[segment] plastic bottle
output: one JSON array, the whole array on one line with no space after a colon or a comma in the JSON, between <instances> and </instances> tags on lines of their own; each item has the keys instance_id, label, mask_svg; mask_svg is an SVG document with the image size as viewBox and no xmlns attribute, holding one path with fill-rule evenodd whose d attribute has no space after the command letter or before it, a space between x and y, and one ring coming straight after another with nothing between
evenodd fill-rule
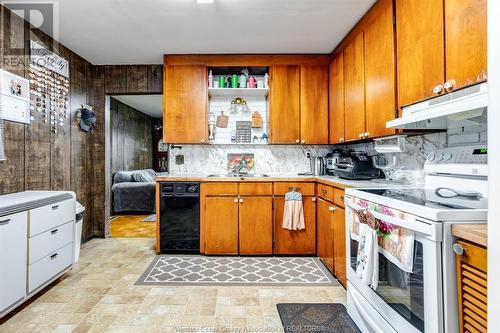
<instances>
[{"instance_id":1,"label":"plastic bottle","mask_svg":"<svg viewBox=\"0 0 500 333\"><path fill-rule=\"evenodd\" d=\"M264 79L264 88L269 88L269 77L268 73L266 73Z\"/></svg>"},{"instance_id":2,"label":"plastic bottle","mask_svg":"<svg viewBox=\"0 0 500 333\"><path fill-rule=\"evenodd\" d=\"M213 87L213 77L211 69L209 72L208 79L208 87L211 88Z\"/></svg>"}]
</instances>

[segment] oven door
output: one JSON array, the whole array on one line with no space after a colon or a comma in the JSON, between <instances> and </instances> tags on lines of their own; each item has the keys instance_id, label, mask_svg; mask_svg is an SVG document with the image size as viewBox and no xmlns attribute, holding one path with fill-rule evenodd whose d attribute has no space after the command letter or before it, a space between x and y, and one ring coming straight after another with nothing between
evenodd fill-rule
<instances>
[{"instance_id":1,"label":"oven door","mask_svg":"<svg viewBox=\"0 0 500 333\"><path fill-rule=\"evenodd\" d=\"M376 314L364 321L362 326L366 327L369 332L384 331L369 323L377 323L381 318L397 332L443 332L441 254L440 232L437 226L429 221L422 221L405 213L346 195L346 224L347 268L348 288L356 289L351 294L362 295L354 305L365 318L371 312ZM390 226L390 233L401 235L412 235L405 242L401 241L390 245L392 238L387 232L387 227L380 229L377 233L378 252L371 258L377 258L374 271L378 277L375 287L369 286L367 282L363 282L363 277L358 268L358 249L364 242L360 237L358 232L350 226L353 221L359 222L357 211L371 212L381 225ZM396 249L397 247L408 249L404 264L389 252L386 248Z\"/></svg>"}]
</instances>

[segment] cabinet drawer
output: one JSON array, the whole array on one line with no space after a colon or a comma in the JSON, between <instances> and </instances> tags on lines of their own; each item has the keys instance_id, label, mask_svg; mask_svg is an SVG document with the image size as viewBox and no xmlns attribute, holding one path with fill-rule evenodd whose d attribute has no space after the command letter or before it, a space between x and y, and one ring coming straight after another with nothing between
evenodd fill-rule
<instances>
[{"instance_id":1,"label":"cabinet drawer","mask_svg":"<svg viewBox=\"0 0 500 333\"><path fill-rule=\"evenodd\" d=\"M304 196L314 196L315 194L315 184L313 183L299 182L278 182L274 183L274 195L282 196L290 190L290 188L297 188L298 191Z\"/></svg>"},{"instance_id":2,"label":"cabinet drawer","mask_svg":"<svg viewBox=\"0 0 500 333\"><path fill-rule=\"evenodd\" d=\"M224 183L206 183L202 184L203 189L204 188L206 196L207 195L216 195L220 196L229 195L238 195L238 183L222 182Z\"/></svg>"},{"instance_id":3,"label":"cabinet drawer","mask_svg":"<svg viewBox=\"0 0 500 333\"><path fill-rule=\"evenodd\" d=\"M52 253L56 250L60 248L69 243L73 242L73 232L74 222L69 222L57 227L35 236L29 239L29 264L32 264L42 258Z\"/></svg>"},{"instance_id":4,"label":"cabinet drawer","mask_svg":"<svg viewBox=\"0 0 500 333\"><path fill-rule=\"evenodd\" d=\"M487 249L481 247L464 241L460 240L456 242L461 245L465 252L460 256L460 260L472 266L485 272L487 271Z\"/></svg>"},{"instance_id":5,"label":"cabinet drawer","mask_svg":"<svg viewBox=\"0 0 500 333\"><path fill-rule=\"evenodd\" d=\"M334 189L333 187L322 184L318 184L317 191L318 196L328 201L333 202L334 200Z\"/></svg>"},{"instance_id":6,"label":"cabinet drawer","mask_svg":"<svg viewBox=\"0 0 500 333\"><path fill-rule=\"evenodd\" d=\"M30 213L29 236L31 237L66 223L70 221L74 221L75 215L75 202L71 199L70 199L31 210Z\"/></svg>"},{"instance_id":7,"label":"cabinet drawer","mask_svg":"<svg viewBox=\"0 0 500 333\"><path fill-rule=\"evenodd\" d=\"M71 265L73 256L73 243L70 243L46 256L28 267L29 272L28 274L29 278L28 289L30 293Z\"/></svg>"},{"instance_id":8,"label":"cabinet drawer","mask_svg":"<svg viewBox=\"0 0 500 333\"><path fill-rule=\"evenodd\" d=\"M343 208L344 208L344 195L345 191L341 189L335 188L334 187L333 196L333 200L334 204Z\"/></svg>"},{"instance_id":9,"label":"cabinet drawer","mask_svg":"<svg viewBox=\"0 0 500 333\"><path fill-rule=\"evenodd\" d=\"M272 195L272 183L240 183L239 186L239 194L242 195Z\"/></svg>"}]
</instances>

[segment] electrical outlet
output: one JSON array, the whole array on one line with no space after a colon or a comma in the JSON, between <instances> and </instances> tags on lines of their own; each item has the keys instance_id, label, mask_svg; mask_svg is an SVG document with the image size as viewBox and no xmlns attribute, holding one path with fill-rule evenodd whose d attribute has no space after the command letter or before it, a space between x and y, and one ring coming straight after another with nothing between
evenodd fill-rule
<instances>
[{"instance_id":1,"label":"electrical outlet","mask_svg":"<svg viewBox=\"0 0 500 333\"><path fill-rule=\"evenodd\" d=\"M182 154L177 154L179 155L175 155L175 161L176 165L183 165L184 163L184 155Z\"/></svg>"}]
</instances>

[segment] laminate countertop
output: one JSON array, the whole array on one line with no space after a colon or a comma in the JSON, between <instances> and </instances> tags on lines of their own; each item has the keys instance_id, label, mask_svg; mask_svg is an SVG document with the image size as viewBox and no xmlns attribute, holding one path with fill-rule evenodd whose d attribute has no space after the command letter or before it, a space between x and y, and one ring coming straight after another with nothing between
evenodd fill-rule
<instances>
[{"instance_id":1,"label":"laminate countertop","mask_svg":"<svg viewBox=\"0 0 500 333\"><path fill-rule=\"evenodd\" d=\"M218 177L212 177L200 175L190 175L186 174L180 175L173 174L169 175L156 177L157 182L179 181L214 182L316 182L332 186L343 189L348 188L383 188L392 187L413 186L411 185L406 185L383 179L371 180L348 180L333 176L306 176L288 175L284 174L280 175L270 175L265 177L259 176L247 177L243 176L239 177L226 177L222 176Z\"/></svg>"},{"instance_id":2,"label":"laminate countertop","mask_svg":"<svg viewBox=\"0 0 500 333\"><path fill-rule=\"evenodd\" d=\"M482 246L487 247L487 240L488 236L487 231L487 224L453 224L452 227L452 235L467 241L475 243Z\"/></svg>"}]
</instances>

